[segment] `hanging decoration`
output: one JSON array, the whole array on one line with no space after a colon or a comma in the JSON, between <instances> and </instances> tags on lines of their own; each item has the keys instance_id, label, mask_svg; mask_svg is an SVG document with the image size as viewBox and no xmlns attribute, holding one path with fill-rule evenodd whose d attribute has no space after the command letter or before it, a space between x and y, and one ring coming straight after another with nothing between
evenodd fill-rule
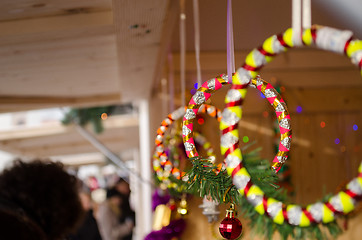
<instances>
[{"instance_id":1,"label":"hanging decoration","mask_svg":"<svg viewBox=\"0 0 362 240\"><path fill-rule=\"evenodd\" d=\"M165 137L165 133L168 129L173 123L175 121L181 118L185 113L186 107L181 107L172 113L168 115L166 119L163 120L160 126L157 131L157 135L155 141L156 148L155 152L153 156L153 167L160 184L179 193L183 191L182 186L182 182L176 180L181 180L183 175L184 175L177 165L170 160L170 156L165 149L165 145L164 143ZM197 133L196 142L201 145L210 159L214 160L214 153L210 143L201 135ZM200 114L205 113L214 118L220 121L221 117L221 112L216 108L212 106L208 105L203 105L199 112ZM181 132L176 132L175 136L181 136ZM173 158L176 154L172 154ZM171 139L175 141L175 138Z\"/></svg>"},{"instance_id":2,"label":"hanging decoration","mask_svg":"<svg viewBox=\"0 0 362 240\"><path fill-rule=\"evenodd\" d=\"M218 208L219 204L218 202L210 198L205 196L203 199L203 204L199 206L199 207L203 209L202 214L206 216L208 220L209 224L210 223L217 221L219 217L220 212Z\"/></svg>"},{"instance_id":3,"label":"hanging decoration","mask_svg":"<svg viewBox=\"0 0 362 240\"><path fill-rule=\"evenodd\" d=\"M290 156L288 156L288 160L283 166L278 173L278 186L279 186L286 190L289 196L293 196L294 194L294 189L293 185L291 181L291 161ZM279 125L276 116L271 115L270 121L271 120L272 122L274 135L273 138L273 148L276 154L278 152L279 146L279 142L280 134ZM283 92L284 87L277 84L276 84L275 89L284 99ZM266 111L262 114L267 113ZM269 115L268 113L265 117Z\"/></svg>"},{"instance_id":4,"label":"hanging decoration","mask_svg":"<svg viewBox=\"0 0 362 240\"><path fill-rule=\"evenodd\" d=\"M247 169L239 162L234 163L226 158L227 168L227 173L233 177L233 182L236 187L235 192L245 194L246 198L250 203L239 199L238 202L243 204L243 208L251 218L255 220L251 223L258 225L257 228L270 227L267 231L260 231L270 238L275 230L279 231L283 238L290 236L297 236L299 237L312 234L316 239L322 239L323 235L317 224L306 228L304 224L285 225L279 226L275 220L290 212L291 218L299 217L301 221L309 220L309 208L304 208L294 205L290 205L286 208L282 207L282 202L283 198L282 194L274 194L274 198L265 199L256 195L261 191L264 195L263 189L255 185L249 184L244 192L240 188L245 180L250 180L250 176ZM193 128L192 121L194 113L201 104L208 99L215 90L220 89L222 85L226 83L226 79L220 77L206 82L192 98L184 117L183 130L183 137L186 151L193 165L202 164L195 169L205 168L209 163L199 158L194 146L192 139L192 130ZM325 223L331 223L326 225L332 235L335 236L340 232L338 225L334 223L333 219L329 221L322 221ZM355 180L347 188L347 192L352 192L353 199L357 198L361 194L356 194L356 185L360 180ZM200 197L206 196L212 188L207 189L207 184L204 183L197 186L200 190ZM321 215L328 214L331 204L322 205L324 213ZM343 204L347 194L342 193L333 199L337 200L342 198ZM286 110L285 103L279 101L278 108ZM202 178L211 178L205 173L201 173ZM261 85L256 83L261 80L260 78L253 81L256 86ZM219 194L226 191L219 187ZM337 209L332 215L340 213ZM192 183L189 187L193 187L196 183ZM214 195L210 195L214 199L218 198ZM286 112L278 115L283 115L287 116ZM195 175L188 178L195 179ZM315 205L312 207L319 207L319 205ZM233 148L237 149L234 143ZM194 181L197 183L202 180ZM216 176L222 176L221 173ZM272 221L268 220L270 216ZM259 215L261 211L263 215ZM206 86L211 86L210 89ZM217 186L212 187L217 189ZM224 122L223 118L221 123ZM260 219L257 215L261 216ZM235 166L232 168L229 166ZM219 180L214 182L220 182ZM279 212L279 206L281 207ZM266 82L264 85L267 86Z\"/></svg>"},{"instance_id":5,"label":"hanging decoration","mask_svg":"<svg viewBox=\"0 0 362 240\"><path fill-rule=\"evenodd\" d=\"M358 197L362 195L362 181L361 174L347 185L346 189L329 198L323 202L319 202L303 207L296 205L286 205L276 199L266 197L263 191L257 186L253 184L247 171L242 164L241 152L235 153L232 149L226 156L233 153L234 164L227 164L228 173L232 178L240 193L244 195L255 207L255 210L260 214L269 216L275 223L280 224L287 223L302 227L306 227L318 222L328 223L334 221L336 215L341 214L347 214L353 210ZM342 31L327 27L315 26L310 29L304 29L302 37L303 44L310 47L313 43L318 48L344 54L351 58L352 62L361 68L362 64L362 42L352 38L352 32L348 31ZM276 55L294 46L292 29L289 29L281 35L275 35L267 39L260 48L253 50L246 58L245 64L237 72L237 77L233 78L233 87L237 88L249 83L257 74L260 69ZM221 124L222 129L235 126L235 132L238 132L237 124L240 120L241 116L241 109L240 104L242 101L241 96L234 94L234 98L226 98L227 107L223 113L223 118ZM239 141L238 134L235 140L226 142L226 145L232 147ZM361 173L362 165L359 171Z\"/></svg>"},{"instance_id":6,"label":"hanging decoration","mask_svg":"<svg viewBox=\"0 0 362 240\"><path fill-rule=\"evenodd\" d=\"M166 196L160 196L158 191L156 191L153 197L155 201L154 202L159 204L154 206L155 210L152 229L154 230L148 234L144 239L147 240L170 240L175 238L180 237L186 227L186 221L178 215L176 213L176 203L173 199L168 196L168 202L164 202Z\"/></svg>"},{"instance_id":7,"label":"hanging decoration","mask_svg":"<svg viewBox=\"0 0 362 240\"><path fill-rule=\"evenodd\" d=\"M278 152L274 158L272 168L277 172L283 165L287 158L287 154L290 148L291 135L290 116L284 101L279 94L270 84L265 82L259 78L253 83L257 89L264 93L275 111L277 116L281 133L281 138ZM193 122L200 106L210 98L211 94L220 89L223 85L228 84L226 75L220 75L222 76L210 80L204 83L192 97L187 108L183 121L182 133L186 151L188 158L198 156L193 137ZM233 155L229 155L231 151L241 151L238 147L238 136L234 136L237 131L236 126L232 125L225 127L226 123L233 122L233 120L226 122L222 119L220 125L222 129L221 147L221 151L225 158L227 165L231 165L234 160ZM240 96L242 93L245 97L247 84L237 88L240 90L245 90L241 92L230 90L227 99L236 97L235 95ZM235 105L226 105L230 108L233 108L237 103L232 103ZM231 142L230 148L226 147ZM233 78L237 77L236 73ZM226 114L230 114L227 112L223 111ZM239 116L241 117L241 111Z\"/></svg>"},{"instance_id":8,"label":"hanging decoration","mask_svg":"<svg viewBox=\"0 0 362 240\"><path fill-rule=\"evenodd\" d=\"M238 215L236 213L234 204L231 204L229 208L226 212L226 216L221 222L219 226L219 231L222 236L227 239L235 239L239 237L242 231L242 225L240 221L234 216Z\"/></svg>"}]
</instances>

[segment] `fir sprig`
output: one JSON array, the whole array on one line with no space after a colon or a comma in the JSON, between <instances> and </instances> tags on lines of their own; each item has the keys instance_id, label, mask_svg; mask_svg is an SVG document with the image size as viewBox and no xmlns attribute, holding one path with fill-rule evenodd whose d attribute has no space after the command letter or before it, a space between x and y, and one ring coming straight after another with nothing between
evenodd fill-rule
<instances>
[{"instance_id":1,"label":"fir sprig","mask_svg":"<svg viewBox=\"0 0 362 240\"><path fill-rule=\"evenodd\" d=\"M337 237L342 231L336 222L332 222L327 224L317 224L307 227L294 226L286 223L280 225L273 222L271 218L256 212L254 206L248 202L245 198L241 196L234 185L232 185L232 179L223 168L217 175L219 168L211 163L208 159L204 159L197 157L191 159L193 166L186 174L187 182L179 183L183 184L183 188L188 193L202 197L209 196L214 200L220 202L233 202L237 204L243 215L246 219L250 219L249 223L252 228L257 234L262 235L267 239L273 239L274 232L279 232L283 240L288 238L289 236L295 239L304 239L308 238L321 240L328 239L325 232L321 230L320 225L327 229L332 237ZM267 196L272 197L285 203L287 200L287 196L286 192L278 188L276 183L278 178L275 173L271 170L269 161L260 159L259 154L260 149L257 149L244 155L243 165L244 164L251 176L253 183L259 186L264 191Z\"/></svg>"}]
</instances>

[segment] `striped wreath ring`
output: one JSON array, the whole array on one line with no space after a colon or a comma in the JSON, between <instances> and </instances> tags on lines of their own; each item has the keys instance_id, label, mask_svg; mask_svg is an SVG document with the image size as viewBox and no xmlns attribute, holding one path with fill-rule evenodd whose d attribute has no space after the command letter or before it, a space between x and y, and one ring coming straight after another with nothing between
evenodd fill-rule
<instances>
[{"instance_id":1,"label":"striped wreath ring","mask_svg":"<svg viewBox=\"0 0 362 240\"><path fill-rule=\"evenodd\" d=\"M280 224L287 223L302 227L307 227L314 223L326 223L334 221L337 214L346 214L352 211L362 195L362 162L358 170L358 176L350 181L346 186L344 190L339 192L324 202L317 202L304 207L292 204L287 205L275 199L267 197L261 189L252 183L250 175L242 163L242 156L240 150L235 148L235 141L239 142L238 131L237 127L241 117L241 103L244 97L244 93L241 90L257 76L259 71L264 65L272 60L274 56L295 46L293 40L293 29L288 29L283 34L271 36L264 42L260 48L252 50L246 58L244 65L238 69L233 78L233 84L226 97L226 107L223 112L223 117L220 126L222 133L225 136L231 132L226 129L233 128L233 134L237 139L222 142L222 148L225 154L227 172L233 178L233 182L241 194L245 196L259 214L269 216L275 223ZM352 31L343 31L327 27L319 26L313 26L312 28L304 30L302 34L302 41L305 46L314 46L320 49L334 52L344 54L350 58L353 64L357 65L361 71L362 65L362 40L354 39Z\"/></svg>"},{"instance_id":2,"label":"striped wreath ring","mask_svg":"<svg viewBox=\"0 0 362 240\"><path fill-rule=\"evenodd\" d=\"M252 85L264 94L269 102L275 110L281 134L281 138L278 152L274 159L273 169L277 172L283 165L290 149L290 145L292 134L290 122L290 116L284 101L278 92L268 83L259 78L253 80ZM213 93L228 83L226 74L209 80L202 85L192 97L187 108L183 121L182 134L186 152L189 158L198 156L193 137L193 122L195 119L200 106L210 98ZM240 151L239 148L238 136L237 125L231 124L226 126L225 121L221 119L222 132L221 145L221 151L227 160L226 156L232 157L232 152ZM238 86L238 91L232 91L227 97L235 98L235 95L245 97L247 84ZM225 106L232 107L242 104L242 98L239 102L234 102ZM237 117L241 118L241 110ZM233 78L238 77L234 73ZM226 144L232 143L230 147Z\"/></svg>"},{"instance_id":3,"label":"striped wreath ring","mask_svg":"<svg viewBox=\"0 0 362 240\"><path fill-rule=\"evenodd\" d=\"M184 173L172 163L166 153L164 144L165 138L165 134L169 127L176 121L182 118L186 111L186 107L181 107L176 110L170 114L162 121L161 126L157 130L157 135L155 139L155 143L156 147L153 157L153 168L159 181L163 184L169 188L177 189L178 188L177 184L172 182L169 177L171 175L177 179L181 179ZM209 158L215 158L213 149L210 142L206 140L204 136L199 133L195 133L195 140L204 150ZM202 105L198 114L207 114L212 117L217 119L219 123L221 119L221 111L215 107L210 105Z\"/></svg>"}]
</instances>

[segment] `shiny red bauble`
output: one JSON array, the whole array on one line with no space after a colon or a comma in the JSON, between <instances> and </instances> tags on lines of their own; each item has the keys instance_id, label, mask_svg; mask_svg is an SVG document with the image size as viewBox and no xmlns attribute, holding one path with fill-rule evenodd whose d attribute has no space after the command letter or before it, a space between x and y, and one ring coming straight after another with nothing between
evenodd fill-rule
<instances>
[{"instance_id":1,"label":"shiny red bauble","mask_svg":"<svg viewBox=\"0 0 362 240\"><path fill-rule=\"evenodd\" d=\"M224 238L229 239L234 239L238 238L242 231L242 225L240 221L237 218L233 217L225 217L221 222L219 226L219 229L220 233Z\"/></svg>"}]
</instances>

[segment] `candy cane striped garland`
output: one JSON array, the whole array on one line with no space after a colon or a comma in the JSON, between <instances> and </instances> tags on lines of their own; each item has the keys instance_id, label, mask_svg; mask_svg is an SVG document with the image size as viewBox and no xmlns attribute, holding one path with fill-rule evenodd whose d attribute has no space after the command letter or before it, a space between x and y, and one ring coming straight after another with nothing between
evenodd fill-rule
<instances>
[{"instance_id":1,"label":"candy cane striped garland","mask_svg":"<svg viewBox=\"0 0 362 240\"><path fill-rule=\"evenodd\" d=\"M183 118L182 131L183 140L186 152L186 153L189 158L198 156L198 153L195 147L193 136L193 120L195 119L201 105L207 101L213 93L219 89L224 85L228 84L226 76L223 75L216 78L206 81L202 85L196 92L192 97L190 101L185 114ZM220 119L221 121L221 116Z\"/></svg>"},{"instance_id":2,"label":"candy cane striped garland","mask_svg":"<svg viewBox=\"0 0 362 240\"><path fill-rule=\"evenodd\" d=\"M172 162L169 160L164 148L164 141L165 133L170 126L171 126L173 122L181 118L185 113L186 107L182 107L167 116L167 118L162 121L161 126L157 130L157 135L155 141L156 148L153 157L153 168L159 180L163 183L170 188L177 188L177 184L173 183L169 180L169 176L172 175L177 179L181 179L182 173L177 167L173 166ZM198 144L202 146L208 156L210 157L214 156L214 152L210 142L207 141L201 134L195 133L195 139ZM203 105L199 112L200 113L206 113L210 116L215 118L220 122L221 111L215 107L208 105Z\"/></svg>"},{"instance_id":3,"label":"candy cane striped garland","mask_svg":"<svg viewBox=\"0 0 362 240\"><path fill-rule=\"evenodd\" d=\"M287 158L290 147L291 135L290 117L284 101L274 88L268 83L264 82L261 78L254 79L252 85L262 92L266 97L275 110L278 118L278 121L281 134L281 138L279 146L279 150L275 158L276 163L273 166L274 170L279 170L282 166ZM208 100L214 92L222 87L223 85L228 84L226 75L220 75L222 76L210 80L204 83L191 98L184 117L182 130L185 147L188 157L193 157L198 156L193 139L193 121L196 117L195 113L197 113L199 106ZM239 153L241 157L241 152L239 148L238 134L236 122L233 125L233 119L229 120L229 125L225 128L225 121L221 119L221 127L223 135L221 139L221 152L224 156L227 162L233 161L233 153ZM247 84L232 88L229 92L228 99L234 98L237 96L243 98L245 97ZM238 102L231 102L226 105L231 109L242 103L242 99ZM238 74L234 74L233 79L237 78ZM241 118L241 112L240 110L238 117ZM230 146L229 143L233 143Z\"/></svg>"},{"instance_id":4,"label":"candy cane striped garland","mask_svg":"<svg viewBox=\"0 0 362 240\"><path fill-rule=\"evenodd\" d=\"M248 172L242 164L242 156L240 150L234 148L234 144L239 141L237 125L241 118L241 103L244 97L243 95L236 93L234 89L239 89L252 80L264 65L272 60L274 56L294 46L292 29L289 29L281 35L274 35L266 40L260 48L252 50L247 57L243 66L236 72L237 77L233 78L233 84L226 97L226 106L220 126L223 134L229 133L223 130L234 127L233 134L236 138L231 141L226 141L225 144L229 150L227 157L226 164L228 174L232 176L234 184L243 195L254 205L257 212L262 215L266 214L279 224L286 223L303 227L309 226L313 223L317 223L321 222L326 223L333 221L336 214L346 214L352 211L357 201L362 195L362 163L359 168L359 175L348 183L345 190L338 193L324 202L319 202L309 205L304 208L297 205L285 205L281 202L274 199L266 197L263 191L257 186L252 183ZM302 36L303 45L309 46L313 44L318 48L347 55L351 59L352 63L362 69L362 41L353 38L351 31L343 31L327 27L315 26L310 29L304 29Z\"/></svg>"}]
</instances>

